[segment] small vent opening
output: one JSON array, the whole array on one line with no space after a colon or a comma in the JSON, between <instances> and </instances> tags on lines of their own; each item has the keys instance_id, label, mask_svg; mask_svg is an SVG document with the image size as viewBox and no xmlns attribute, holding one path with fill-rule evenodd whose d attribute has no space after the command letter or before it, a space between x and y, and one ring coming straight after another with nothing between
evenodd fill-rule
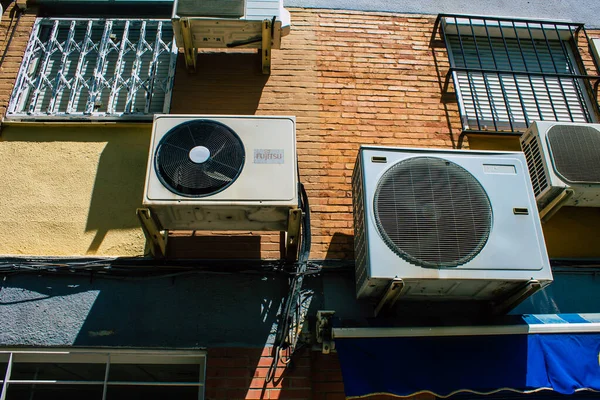
<instances>
[{"instance_id":1,"label":"small vent opening","mask_svg":"<svg viewBox=\"0 0 600 400\"><path fill-rule=\"evenodd\" d=\"M555 171L565 181L571 183L583 183L596 184L600 183L600 131L590 126L572 125L555 125L547 131L547 138L551 153Z\"/></svg>"},{"instance_id":2,"label":"small vent opening","mask_svg":"<svg viewBox=\"0 0 600 400\"><path fill-rule=\"evenodd\" d=\"M492 208L487 194L477 179L461 166L444 159L429 157L415 157L397 163L385 172L377 186L374 201L374 209L377 228L388 247L402 258L417 266L437 268L459 266L470 261L482 250L490 234L492 223Z\"/></svg>"},{"instance_id":3,"label":"small vent opening","mask_svg":"<svg viewBox=\"0 0 600 400\"><path fill-rule=\"evenodd\" d=\"M155 152L155 167L159 178L165 187L176 194L189 197L202 197L212 195L225 189L235 181L241 172L245 161L245 152L242 141L236 133L228 127L218 122L209 120L196 120L181 124L173 128L163 136Z\"/></svg>"}]
</instances>

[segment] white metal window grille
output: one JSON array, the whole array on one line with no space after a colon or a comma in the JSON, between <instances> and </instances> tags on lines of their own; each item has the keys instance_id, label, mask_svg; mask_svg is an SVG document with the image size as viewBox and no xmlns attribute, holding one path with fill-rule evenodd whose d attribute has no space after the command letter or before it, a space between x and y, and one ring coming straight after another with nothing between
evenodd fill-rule
<instances>
[{"instance_id":1,"label":"white metal window grille","mask_svg":"<svg viewBox=\"0 0 600 400\"><path fill-rule=\"evenodd\" d=\"M540 120L575 122L592 122L595 118L589 81L593 79L597 81L599 77L582 74L583 66L576 44L578 34L583 28L582 24L557 23L542 21L514 20L489 17L476 17L439 15L438 22L448 50L450 69L459 103L464 131L523 132L533 121Z\"/></svg>"},{"instance_id":2,"label":"white metal window grille","mask_svg":"<svg viewBox=\"0 0 600 400\"><path fill-rule=\"evenodd\" d=\"M15 349L0 351L0 400L49 398L65 400L74 399L98 400L148 398L204 399L205 384L206 354L202 351L183 351L100 349L47 349L33 350Z\"/></svg>"},{"instance_id":3,"label":"white metal window grille","mask_svg":"<svg viewBox=\"0 0 600 400\"><path fill-rule=\"evenodd\" d=\"M151 119L154 113L167 113L169 109L177 56L177 50L170 21L109 19L105 20L61 19L36 19L24 56L8 108L7 118L20 119L92 119L96 117L122 119Z\"/></svg>"}]
</instances>

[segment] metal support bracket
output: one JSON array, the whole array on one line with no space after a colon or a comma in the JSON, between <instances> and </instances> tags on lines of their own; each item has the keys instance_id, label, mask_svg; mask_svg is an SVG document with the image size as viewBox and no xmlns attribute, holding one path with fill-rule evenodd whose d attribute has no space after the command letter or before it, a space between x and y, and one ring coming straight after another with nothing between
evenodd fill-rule
<instances>
[{"instance_id":1,"label":"metal support bracket","mask_svg":"<svg viewBox=\"0 0 600 400\"><path fill-rule=\"evenodd\" d=\"M195 72L196 70L197 49L193 45L193 39L191 30L191 26L190 22L188 18L181 18L180 23L181 28L181 32L183 39L183 46L184 50L185 62L189 72Z\"/></svg>"},{"instance_id":2,"label":"metal support bracket","mask_svg":"<svg viewBox=\"0 0 600 400\"><path fill-rule=\"evenodd\" d=\"M262 24L262 40L261 53L262 73L268 76L271 72L271 53L273 37L273 30L274 20L265 19Z\"/></svg>"},{"instance_id":3,"label":"metal support bracket","mask_svg":"<svg viewBox=\"0 0 600 400\"><path fill-rule=\"evenodd\" d=\"M391 282L383 296L379 302L375 309L375 317L385 308L389 308L393 306L396 302L402 293L402 289L404 288L404 283L402 279L398 278L394 278Z\"/></svg>"},{"instance_id":4,"label":"metal support bracket","mask_svg":"<svg viewBox=\"0 0 600 400\"><path fill-rule=\"evenodd\" d=\"M526 299L541 289L542 287L539 281L535 280L530 280L522 287L515 292L510 295L497 303L493 303L492 308L492 314L497 315L501 315L505 314Z\"/></svg>"},{"instance_id":5,"label":"metal support bracket","mask_svg":"<svg viewBox=\"0 0 600 400\"><path fill-rule=\"evenodd\" d=\"M286 237L285 254L287 262L292 263L296 261L298 254L298 248L302 218L302 213L301 209L298 208L289 210L288 221L288 228L286 232Z\"/></svg>"},{"instance_id":6,"label":"metal support bracket","mask_svg":"<svg viewBox=\"0 0 600 400\"><path fill-rule=\"evenodd\" d=\"M335 349L335 344L333 340L333 334L332 319L336 311L331 311L319 310L317 312L316 335L316 339L317 343L322 344L322 354L328 354Z\"/></svg>"},{"instance_id":7,"label":"metal support bracket","mask_svg":"<svg viewBox=\"0 0 600 400\"><path fill-rule=\"evenodd\" d=\"M557 213L567 201L571 198L574 193L573 189L564 189L561 193L554 198L550 203L539 212L540 219L542 223L546 223L552 216Z\"/></svg>"},{"instance_id":8,"label":"metal support bracket","mask_svg":"<svg viewBox=\"0 0 600 400\"><path fill-rule=\"evenodd\" d=\"M135 211L140 221L142 229L146 238L151 245L151 251L154 256L158 258L166 256L167 232L161 233L158 225L148 208L139 208Z\"/></svg>"}]
</instances>

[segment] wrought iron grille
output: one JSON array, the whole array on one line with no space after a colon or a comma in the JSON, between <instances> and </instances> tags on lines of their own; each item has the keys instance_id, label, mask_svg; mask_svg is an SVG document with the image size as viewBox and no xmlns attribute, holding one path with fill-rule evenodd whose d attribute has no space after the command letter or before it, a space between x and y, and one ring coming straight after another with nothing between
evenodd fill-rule
<instances>
[{"instance_id":1,"label":"wrought iron grille","mask_svg":"<svg viewBox=\"0 0 600 400\"><path fill-rule=\"evenodd\" d=\"M170 21L109 19L105 20L45 19L36 20L20 69L7 112L7 118L64 118L71 119L79 117L151 118L153 113L168 112L175 70L177 51Z\"/></svg>"},{"instance_id":2,"label":"wrought iron grille","mask_svg":"<svg viewBox=\"0 0 600 400\"><path fill-rule=\"evenodd\" d=\"M587 38L582 24L571 23L441 14L437 19L434 34L438 29L445 42L450 64L446 86L451 75L458 100L464 132L496 132L521 133L535 120L545 120L567 122L593 122L598 105L595 99L595 90L598 84L599 76L586 75L578 47L578 37L583 34Z\"/></svg>"}]
</instances>

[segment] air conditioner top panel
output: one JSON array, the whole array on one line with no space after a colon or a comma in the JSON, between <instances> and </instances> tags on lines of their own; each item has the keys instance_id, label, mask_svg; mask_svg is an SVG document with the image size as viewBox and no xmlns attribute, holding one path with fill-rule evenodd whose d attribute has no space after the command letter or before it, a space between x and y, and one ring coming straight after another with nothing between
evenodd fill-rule
<instances>
[{"instance_id":1,"label":"air conditioner top panel","mask_svg":"<svg viewBox=\"0 0 600 400\"><path fill-rule=\"evenodd\" d=\"M283 0L179 0L175 0L173 10L172 19L178 19L182 17L193 18L221 18L240 19L252 21L261 21L275 17L277 20L281 21L283 26L289 26L289 12L283 7Z\"/></svg>"},{"instance_id":2,"label":"air conditioner top panel","mask_svg":"<svg viewBox=\"0 0 600 400\"><path fill-rule=\"evenodd\" d=\"M435 148L427 148L411 147L409 148L397 147L377 146L369 145L360 145L360 151L371 150L390 152L413 153L429 153L438 155L442 154L457 155L461 154L470 155L475 155L479 154L484 156L487 155L515 155L522 158L523 154L521 151L510 151L466 150L445 149Z\"/></svg>"}]
</instances>

